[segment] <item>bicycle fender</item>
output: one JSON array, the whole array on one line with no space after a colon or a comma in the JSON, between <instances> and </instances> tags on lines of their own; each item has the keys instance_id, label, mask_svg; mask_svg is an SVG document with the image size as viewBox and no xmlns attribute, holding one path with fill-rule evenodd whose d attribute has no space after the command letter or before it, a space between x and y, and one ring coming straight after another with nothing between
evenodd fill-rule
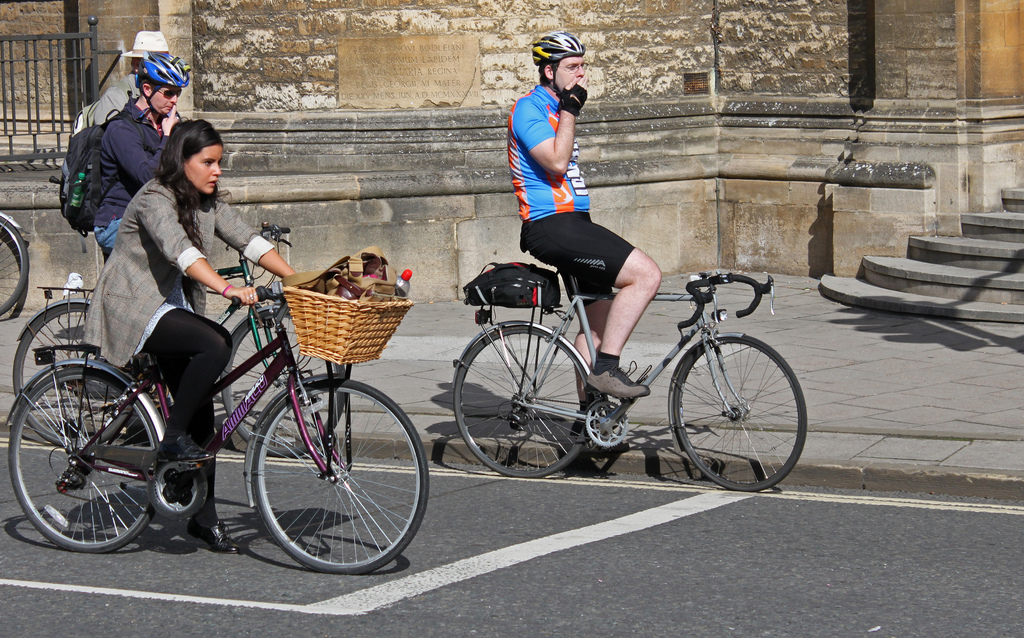
<instances>
[{"instance_id":1,"label":"bicycle fender","mask_svg":"<svg viewBox=\"0 0 1024 638\"><path fill-rule=\"evenodd\" d=\"M23 231L22 227L10 216L1 212L0 213L0 218L8 222L20 231Z\"/></svg>"},{"instance_id":2,"label":"bicycle fender","mask_svg":"<svg viewBox=\"0 0 1024 638\"><path fill-rule=\"evenodd\" d=\"M49 312L66 305L68 306L75 305L83 305L88 308L89 302L79 299L70 300L68 299L62 299L52 303L36 312L24 325L17 339L19 342L26 337L31 338L35 329L34 325L37 321L42 322L42 318Z\"/></svg>"},{"instance_id":3,"label":"bicycle fender","mask_svg":"<svg viewBox=\"0 0 1024 638\"><path fill-rule=\"evenodd\" d=\"M737 332L731 332L727 333L717 333L717 337L734 337L738 338L745 337L745 333Z\"/></svg>"},{"instance_id":4,"label":"bicycle fender","mask_svg":"<svg viewBox=\"0 0 1024 638\"><path fill-rule=\"evenodd\" d=\"M104 361L99 361L95 359L83 359L79 358L65 360L54 364L53 369L84 366L110 374L126 385L132 384L133 379L122 370ZM136 400L151 419L161 440L163 439L165 425L163 416L157 406L148 394L140 394ZM24 390L33 386L35 382L51 373L51 368L43 368L24 384L22 392L18 394L7 417L8 422L24 397Z\"/></svg>"}]
</instances>

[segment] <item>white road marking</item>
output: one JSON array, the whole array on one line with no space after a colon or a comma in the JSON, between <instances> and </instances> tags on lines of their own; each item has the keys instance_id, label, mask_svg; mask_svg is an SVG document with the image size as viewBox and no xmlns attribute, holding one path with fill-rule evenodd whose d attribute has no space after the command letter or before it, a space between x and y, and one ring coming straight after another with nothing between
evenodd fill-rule
<instances>
[{"instance_id":1,"label":"white road marking","mask_svg":"<svg viewBox=\"0 0 1024 638\"><path fill-rule=\"evenodd\" d=\"M713 492L699 495L609 521L526 542L463 560L339 597L307 605L282 604L253 601L200 597L117 589L4 579L0 579L0 585L43 590L119 596L138 599L253 608L311 614L344 616L365 614L414 596L563 550L645 529L752 497L752 494Z\"/></svg>"},{"instance_id":2,"label":"white road marking","mask_svg":"<svg viewBox=\"0 0 1024 638\"><path fill-rule=\"evenodd\" d=\"M641 530L752 497L924 509L963 511L977 513L1024 515L1024 506L981 503L946 502L921 499L813 493L792 491L745 494L722 491L718 488L693 485L654 483L603 478L599 479L576 477L563 482L593 486L661 491L698 491L698 495L617 519L523 543L470 558L332 599L306 605L284 604L255 601L199 597L151 592L4 579L0 579L0 585L42 590L118 596L136 599L251 608L309 614L344 616L365 614L417 595L559 551ZM431 473L454 477L477 478L481 476L443 468L432 468ZM537 480L490 476L496 480Z\"/></svg>"},{"instance_id":3,"label":"white road marking","mask_svg":"<svg viewBox=\"0 0 1024 638\"><path fill-rule=\"evenodd\" d=\"M645 529L752 497L751 494L717 492L699 495L609 521L526 542L466 559L394 581L314 604L312 607L356 613L365 613L376 610L407 598L556 552L586 544Z\"/></svg>"},{"instance_id":4,"label":"white road marking","mask_svg":"<svg viewBox=\"0 0 1024 638\"><path fill-rule=\"evenodd\" d=\"M33 589L117 596L138 599L217 605L312 613L325 613L310 610L310 606L267 603L263 602L199 597L131 590L126 590L87 586L81 586L18 580L0 579L0 585Z\"/></svg>"}]
</instances>

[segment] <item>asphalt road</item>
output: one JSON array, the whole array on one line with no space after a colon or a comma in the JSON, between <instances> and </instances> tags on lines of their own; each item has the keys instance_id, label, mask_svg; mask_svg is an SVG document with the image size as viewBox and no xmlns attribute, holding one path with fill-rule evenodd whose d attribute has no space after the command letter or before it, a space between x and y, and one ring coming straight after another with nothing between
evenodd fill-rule
<instances>
[{"instance_id":1,"label":"asphalt road","mask_svg":"<svg viewBox=\"0 0 1024 638\"><path fill-rule=\"evenodd\" d=\"M1020 540L1024 503L795 490L750 496L653 479L619 480L584 477L528 482L432 467L430 500L425 523L399 561L370 576L344 577L312 573L295 564L270 540L255 512L244 507L240 465L224 464L218 484L224 496L222 516L244 548L242 556L215 556L184 533L184 523L157 518L135 543L111 555L65 553L47 544L23 516L10 490L5 446L0 463L0 635L300 636L622 636L734 635L745 636L1020 636L1024 631L1019 615L1024 596Z\"/></svg>"}]
</instances>

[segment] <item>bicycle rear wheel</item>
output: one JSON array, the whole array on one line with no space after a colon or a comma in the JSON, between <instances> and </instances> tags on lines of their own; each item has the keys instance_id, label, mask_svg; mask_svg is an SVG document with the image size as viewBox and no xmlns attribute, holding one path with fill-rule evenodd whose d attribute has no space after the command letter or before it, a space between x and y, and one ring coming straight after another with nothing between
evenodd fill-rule
<instances>
[{"instance_id":1,"label":"bicycle rear wheel","mask_svg":"<svg viewBox=\"0 0 1024 638\"><path fill-rule=\"evenodd\" d=\"M15 392L19 392L25 383L46 366L36 366L33 352L36 348L55 345L76 345L81 343L83 337L85 319L89 306L89 301L84 299L63 299L52 304L37 313L27 324L20 337L13 361L12 380ZM71 353L64 355L70 357Z\"/></svg>"},{"instance_id":2,"label":"bicycle rear wheel","mask_svg":"<svg viewBox=\"0 0 1024 638\"><path fill-rule=\"evenodd\" d=\"M0 218L0 315L5 314L17 304L22 301L26 290L29 276L29 258L27 246L18 230L8 220Z\"/></svg>"},{"instance_id":3,"label":"bicycle rear wheel","mask_svg":"<svg viewBox=\"0 0 1024 638\"><path fill-rule=\"evenodd\" d=\"M366 574L394 560L412 540L423 518L428 497L428 474L423 446L407 415L386 395L357 381L319 378L303 384L314 408L302 408L313 453L303 443L288 393L278 395L266 411L250 449L251 487L259 512L275 541L296 561L316 571L341 574ZM329 400L332 393L335 407L334 429L336 438L330 464L338 480L334 481L321 476L312 454L322 457L323 442L317 423L328 424Z\"/></svg>"},{"instance_id":4,"label":"bicycle rear wheel","mask_svg":"<svg viewBox=\"0 0 1024 638\"><path fill-rule=\"evenodd\" d=\"M72 459L81 452L81 448L102 426L126 386L122 380L106 371L80 366L58 367L53 374L38 377L22 394L12 412L9 445L9 470L15 495L27 518L38 531L61 548L78 552L99 553L113 551L129 543L143 531L152 518L153 510L146 495L145 483L93 469L83 463L73 464ZM104 431L103 444L143 451L153 451L159 442L156 429L149 415L137 403L118 427Z\"/></svg>"},{"instance_id":5,"label":"bicycle rear wheel","mask_svg":"<svg viewBox=\"0 0 1024 638\"><path fill-rule=\"evenodd\" d=\"M453 405L458 428L469 449L484 465L504 475L519 477L542 477L558 471L569 465L582 450L587 440L584 422L574 414L580 406L579 384L587 377L586 367L574 350L558 339L549 348L550 329L528 324L498 324L477 337L457 364L453 385Z\"/></svg>"},{"instance_id":6,"label":"bicycle rear wheel","mask_svg":"<svg viewBox=\"0 0 1024 638\"><path fill-rule=\"evenodd\" d=\"M675 440L705 477L723 487L743 491L758 491L774 486L786 477L798 461L806 438L807 422L806 406L801 388L791 368L774 349L752 337L742 335L717 337L709 353L701 342L686 353L673 374L669 392L669 421Z\"/></svg>"}]
</instances>

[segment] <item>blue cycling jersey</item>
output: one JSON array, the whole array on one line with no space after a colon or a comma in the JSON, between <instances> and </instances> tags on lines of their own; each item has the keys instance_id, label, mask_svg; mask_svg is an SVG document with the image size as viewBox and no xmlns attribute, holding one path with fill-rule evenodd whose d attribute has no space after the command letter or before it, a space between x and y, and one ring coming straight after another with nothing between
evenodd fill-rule
<instances>
[{"instance_id":1,"label":"blue cycling jersey","mask_svg":"<svg viewBox=\"0 0 1024 638\"><path fill-rule=\"evenodd\" d=\"M523 221L533 221L559 213L576 211L587 212L590 206L589 194L577 162L580 153L575 140L573 153L565 175L554 175L545 170L528 152L544 141L555 137L559 121L559 101L542 86L537 86L533 91L517 100L509 117L508 134L508 152L512 183L520 204L519 213Z\"/></svg>"}]
</instances>

